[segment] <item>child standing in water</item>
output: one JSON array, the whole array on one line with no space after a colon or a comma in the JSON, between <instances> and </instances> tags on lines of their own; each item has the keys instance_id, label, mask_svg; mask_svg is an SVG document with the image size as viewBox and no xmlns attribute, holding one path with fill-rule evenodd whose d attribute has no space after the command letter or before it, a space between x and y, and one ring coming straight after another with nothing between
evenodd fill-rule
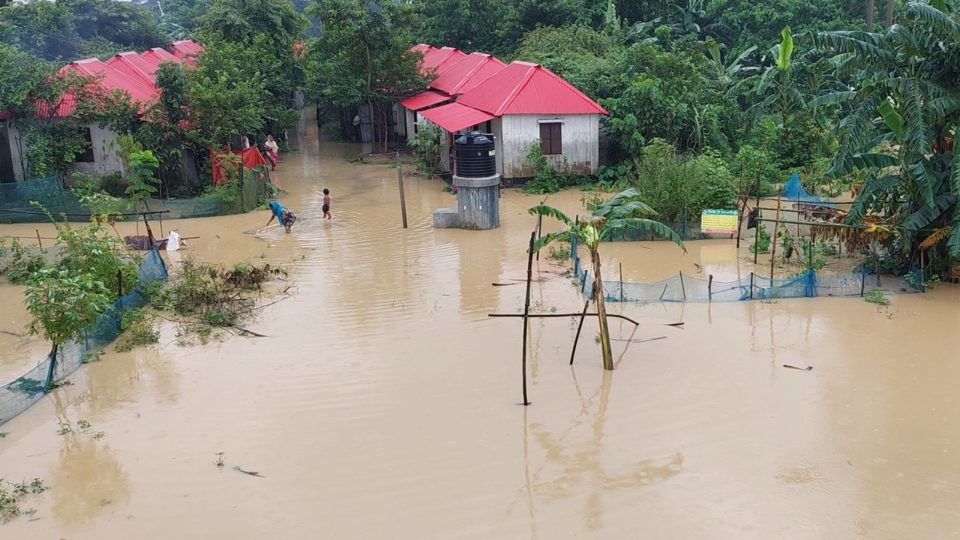
<instances>
[{"instance_id":1,"label":"child standing in water","mask_svg":"<svg viewBox=\"0 0 960 540\"><path fill-rule=\"evenodd\" d=\"M291 233L291 228L297 218L293 212L279 203L275 200L271 200L269 204L271 212L271 216L268 222L265 226L269 226L274 219L283 226L287 234Z\"/></svg>"},{"instance_id":2,"label":"child standing in water","mask_svg":"<svg viewBox=\"0 0 960 540\"><path fill-rule=\"evenodd\" d=\"M329 194L329 189L325 188L323 190L324 197L323 198L322 212L323 210L323 218L332 219L330 212L330 208L331 198Z\"/></svg>"}]
</instances>

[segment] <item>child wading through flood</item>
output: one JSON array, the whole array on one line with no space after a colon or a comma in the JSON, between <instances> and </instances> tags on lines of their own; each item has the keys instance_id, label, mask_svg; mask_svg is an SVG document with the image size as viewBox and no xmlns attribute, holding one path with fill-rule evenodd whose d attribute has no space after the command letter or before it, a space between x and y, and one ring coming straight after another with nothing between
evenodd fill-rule
<instances>
[{"instance_id":1,"label":"child wading through flood","mask_svg":"<svg viewBox=\"0 0 960 540\"><path fill-rule=\"evenodd\" d=\"M325 188L323 190L324 197L323 198L323 204L322 209L323 213L323 217L327 219L332 219L330 212L330 208L331 198L329 194L329 189Z\"/></svg>"},{"instance_id":2,"label":"child wading through flood","mask_svg":"<svg viewBox=\"0 0 960 540\"><path fill-rule=\"evenodd\" d=\"M271 216L267 223L264 227L269 226L271 222L275 219L284 227L287 234L291 233L291 228L297 218L293 212L279 203L275 200L271 200L269 204L271 211Z\"/></svg>"}]
</instances>

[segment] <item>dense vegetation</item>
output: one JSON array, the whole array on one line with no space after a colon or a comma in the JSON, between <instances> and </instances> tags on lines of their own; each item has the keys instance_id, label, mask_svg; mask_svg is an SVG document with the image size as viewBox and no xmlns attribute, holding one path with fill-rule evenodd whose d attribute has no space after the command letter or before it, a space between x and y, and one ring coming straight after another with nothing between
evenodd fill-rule
<instances>
[{"instance_id":1,"label":"dense vegetation","mask_svg":"<svg viewBox=\"0 0 960 540\"><path fill-rule=\"evenodd\" d=\"M614 188L632 188L673 222L706 206L731 206L747 194L766 193L797 169L808 191L828 195L855 188L858 202L846 217L852 224L867 220L889 231L883 253L901 270L916 262L921 252L945 266L949 254L960 256L960 213L955 212L960 186L953 143L960 118L960 7L957 0L869 0L864 2L777 0L757 4L730 0L416 0L386 3L379 0L151 1L136 4L106 0L39 0L0 8L0 106L21 116L37 98L54 102L63 88L46 83L54 69L31 59L62 60L164 44L171 38L195 37L207 48L196 69L168 66L157 79L164 97L140 117L103 95L100 108L78 111L72 123L34 121L30 166L32 175L62 173L84 147L74 127L92 119L132 135L158 158L167 192L196 191L204 187L181 171L185 149L207 168L206 148L238 142L240 135L280 134L295 120L295 90L301 89L329 121L351 118L357 105L372 109L375 138L385 148L390 103L425 86L409 46L419 41L493 53L505 60L521 59L539 62L571 81L606 108L607 164L590 180L540 169L530 189L545 191L586 182Z\"/></svg>"}]
</instances>

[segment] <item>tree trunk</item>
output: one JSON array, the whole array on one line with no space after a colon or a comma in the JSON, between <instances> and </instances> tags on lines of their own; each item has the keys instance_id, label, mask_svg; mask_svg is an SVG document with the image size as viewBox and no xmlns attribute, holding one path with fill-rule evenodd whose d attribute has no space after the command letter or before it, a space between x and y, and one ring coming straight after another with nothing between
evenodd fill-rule
<instances>
[{"instance_id":1,"label":"tree trunk","mask_svg":"<svg viewBox=\"0 0 960 540\"><path fill-rule=\"evenodd\" d=\"M894 0L886 0L885 23L885 28L890 28L893 24Z\"/></svg>"},{"instance_id":2,"label":"tree trunk","mask_svg":"<svg viewBox=\"0 0 960 540\"><path fill-rule=\"evenodd\" d=\"M875 4L874 0L867 0L866 15L866 31L869 32L873 32L873 31Z\"/></svg>"},{"instance_id":3,"label":"tree trunk","mask_svg":"<svg viewBox=\"0 0 960 540\"><path fill-rule=\"evenodd\" d=\"M602 283L600 257L598 252L591 250L591 257L594 273L594 284L593 288L594 296L594 300L596 303L598 316L603 363L604 370L614 370L608 323L605 308L605 298Z\"/></svg>"}]
</instances>

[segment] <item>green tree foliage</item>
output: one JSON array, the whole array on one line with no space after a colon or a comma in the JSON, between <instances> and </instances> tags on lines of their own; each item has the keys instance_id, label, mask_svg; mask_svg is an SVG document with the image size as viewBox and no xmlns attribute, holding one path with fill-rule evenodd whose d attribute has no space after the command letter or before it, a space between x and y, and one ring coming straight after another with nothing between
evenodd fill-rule
<instances>
[{"instance_id":1,"label":"green tree foliage","mask_svg":"<svg viewBox=\"0 0 960 540\"><path fill-rule=\"evenodd\" d=\"M29 2L11 4L0 10L0 41L47 60L61 59L72 60L87 56L103 56L124 50L141 49L168 45L169 39L159 30L151 13L136 3L111 0L33 0Z\"/></svg>"},{"instance_id":2,"label":"green tree foliage","mask_svg":"<svg viewBox=\"0 0 960 540\"><path fill-rule=\"evenodd\" d=\"M316 0L308 11L321 25L321 34L309 47L309 74L307 84L308 93L315 99L340 108L364 106L373 113L374 140L382 143L381 149L387 151L388 129L388 116L393 103L397 99L423 90L429 84L429 78L419 74L420 55L409 50L413 40L409 30L415 26L415 13L409 4L371 0Z\"/></svg>"},{"instance_id":3,"label":"green tree foliage","mask_svg":"<svg viewBox=\"0 0 960 540\"><path fill-rule=\"evenodd\" d=\"M545 234L534 243L533 250L537 251L556 241L569 241L575 237L590 253L593 272L593 298L597 307L604 370L613 370L614 366L607 318L605 308L605 294L603 290L599 249L601 242L617 231L632 230L648 234L654 234L669 239L685 250L682 240L671 228L653 219L658 215L653 209L641 201L640 196L635 189L627 189L597 207L589 220L575 221L556 208L543 204L538 205L529 209L529 214L554 218L563 224L564 230Z\"/></svg>"},{"instance_id":4,"label":"green tree foliage","mask_svg":"<svg viewBox=\"0 0 960 540\"><path fill-rule=\"evenodd\" d=\"M32 319L27 328L31 335L41 335L53 345L51 354L55 355L58 348L66 342L79 336L83 329L94 321L109 305L110 301L108 289L88 273L73 273L68 270L57 268L43 268L35 273L25 291L25 304Z\"/></svg>"},{"instance_id":5,"label":"green tree foliage","mask_svg":"<svg viewBox=\"0 0 960 540\"><path fill-rule=\"evenodd\" d=\"M860 73L860 83L853 89L825 94L815 101L820 104L843 103L847 114L835 125L841 142L830 171L835 176L858 169L866 171L867 177L848 218L851 223L858 223L869 213L877 213L899 224L899 251L910 260L922 239L945 226L951 226L948 244L951 255L960 257L960 212L956 211L960 190L960 152L956 152L954 142L960 128L960 88L956 75L960 70L960 17L953 3L942 2L944 10L922 2L910 2L900 22L883 33L847 31L821 33L815 36L815 45L829 52L848 55L841 70Z\"/></svg>"},{"instance_id":6,"label":"green tree foliage","mask_svg":"<svg viewBox=\"0 0 960 540\"><path fill-rule=\"evenodd\" d=\"M186 136L201 146L226 144L231 136L257 132L265 123L267 92L263 74L258 71L250 72L250 67L261 63L254 56L254 51L242 45L223 42L206 50L200 57L199 66L188 73L185 94L191 129Z\"/></svg>"},{"instance_id":7,"label":"green tree foliage","mask_svg":"<svg viewBox=\"0 0 960 540\"><path fill-rule=\"evenodd\" d=\"M778 40L781 29L789 25L798 33L845 29L862 28L865 14L863 2L852 2L844 0L821 0L813 3L801 0L771 0L764 2L743 2L736 0L710 0L705 3L705 17L723 30L724 37L729 39L733 50L741 50L760 43L769 43Z\"/></svg>"},{"instance_id":8,"label":"green tree foliage","mask_svg":"<svg viewBox=\"0 0 960 540\"><path fill-rule=\"evenodd\" d=\"M242 53L236 65L243 72L236 75L246 78L260 78L265 92L262 98L265 117L277 123L274 128L279 132L293 126L296 120L293 91L303 85L303 70L295 48L295 43L303 39L303 32L307 24L306 20L296 9L290 0L213 0L201 18L196 33L209 52L222 49L218 55Z\"/></svg>"},{"instance_id":9,"label":"green tree foliage","mask_svg":"<svg viewBox=\"0 0 960 540\"><path fill-rule=\"evenodd\" d=\"M713 151L689 155L679 155L673 146L662 140L654 140L643 149L642 158L637 160L630 182L642 198L658 208L662 217L671 222L691 221L697 219L704 209L731 209L735 206L737 182L719 154Z\"/></svg>"},{"instance_id":10,"label":"green tree foliage","mask_svg":"<svg viewBox=\"0 0 960 540\"><path fill-rule=\"evenodd\" d=\"M509 54L511 50L510 43L504 34L511 26L503 24L510 13L509 5L499 0L434 0L423 3L422 13L425 27L424 41L433 44L456 47L466 51L477 51L495 54Z\"/></svg>"},{"instance_id":11,"label":"green tree foliage","mask_svg":"<svg viewBox=\"0 0 960 540\"><path fill-rule=\"evenodd\" d=\"M54 69L52 65L33 57L14 48L0 43L0 111L22 112L28 103L28 98L43 84L45 79L53 73Z\"/></svg>"}]
</instances>

